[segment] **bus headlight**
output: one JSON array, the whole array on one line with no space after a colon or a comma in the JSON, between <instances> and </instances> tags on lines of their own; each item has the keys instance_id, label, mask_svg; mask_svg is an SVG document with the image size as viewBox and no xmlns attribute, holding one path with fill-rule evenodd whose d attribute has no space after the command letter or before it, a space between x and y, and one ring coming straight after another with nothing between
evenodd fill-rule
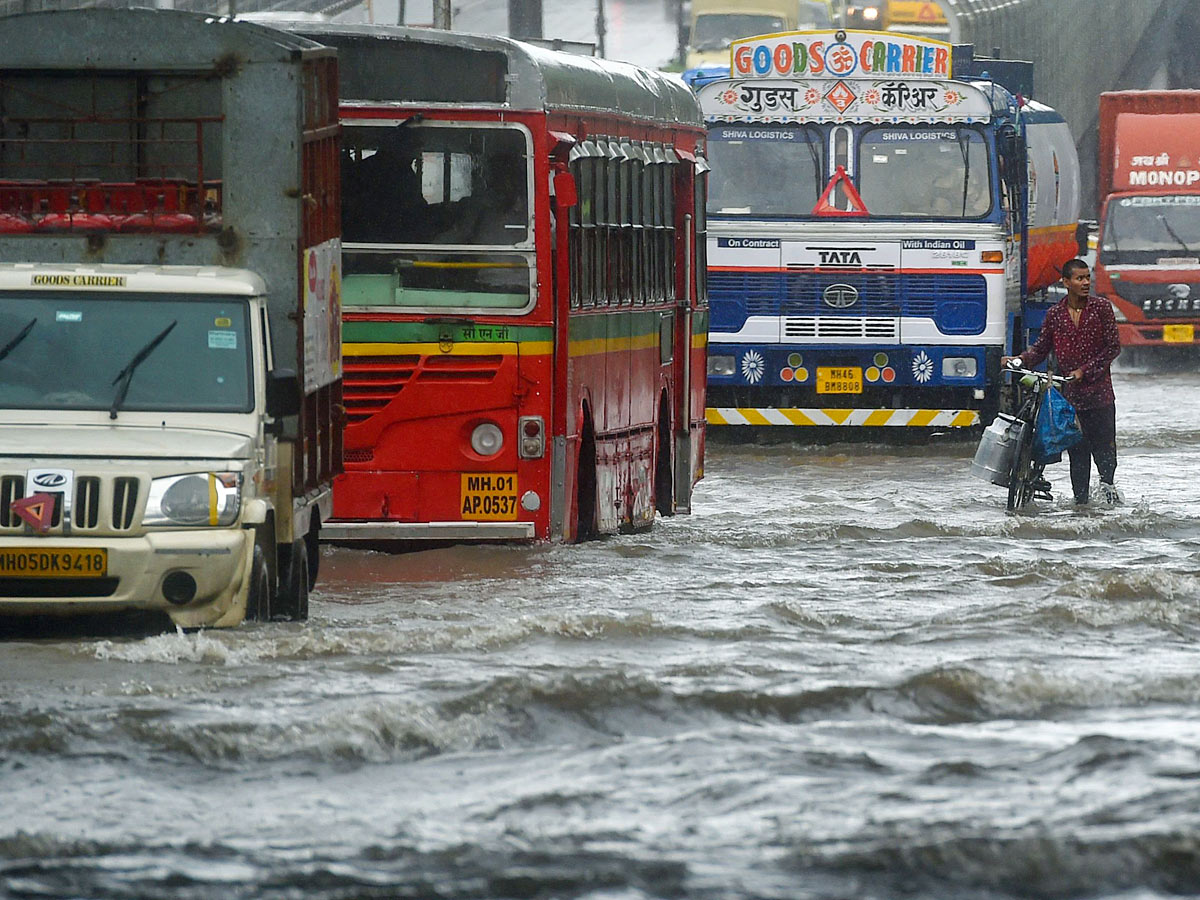
<instances>
[{"instance_id":1,"label":"bus headlight","mask_svg":"<svg viewBox=\"0 0 1200 900\"><path fill-rule=\"evenodd\" d=\"M504 441L501 429L495 423L485 422L475 427L471 434L470 441L472 449L481 456L491 456L499 453L503 446Z\"/></svg>"},{"instance_id":2,"label":"bus headlight","mask_svg":"<svg viewBox=\"0 0 1200 900\"><path fill-rule=\"evenodd\" d=\"M234 472L182 474L181 475L152 479L143 524L149 526L227 526L236 522L240 509L242 474Z\"/></svg>"},{"instance_id":3,"label":"bus headlight","mask_svg":"<svg viewBox=\"0 0 1200 900\"><path fill-rule=\"evenodd\" d=\"M942 362L942 372L944 378L974 378L977 373L977 360L973 357L945 357Z\"/></svg>"},{"instance_id":4,"label":"bus headlight","mask_svg":"<svg viewBox=\"0 0 1200 900\"><path fill-rule=\"evenodd\" d=\"M730 376L735 373L736 365L735 367L736 359L733 355L709 355L707 361L707 375Z\"/></svg>"}]
</instances>

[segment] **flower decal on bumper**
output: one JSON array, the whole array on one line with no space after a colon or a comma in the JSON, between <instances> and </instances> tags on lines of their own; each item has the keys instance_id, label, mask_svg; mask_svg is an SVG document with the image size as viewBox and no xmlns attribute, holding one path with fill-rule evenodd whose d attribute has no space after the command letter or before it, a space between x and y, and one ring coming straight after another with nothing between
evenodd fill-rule
<instances>
[{"instance_id":1,"label":"flower decal on bumper","mask_svg":"<svg viewBox=\"0 0 1200 900\"><path fill-rule=\"evenodd\" d=\"M749 350L743 356L741 362L741 372L744 378L751 384L756 384L761 381L765 372L765 359L761 354L754 350Z\"/></svg>"}]
</instances>

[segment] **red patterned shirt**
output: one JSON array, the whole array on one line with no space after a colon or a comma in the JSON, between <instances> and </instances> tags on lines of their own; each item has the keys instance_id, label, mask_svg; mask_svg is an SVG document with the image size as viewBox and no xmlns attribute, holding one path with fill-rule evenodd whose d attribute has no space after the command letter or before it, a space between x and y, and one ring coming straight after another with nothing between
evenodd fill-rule
<instances>
[{"instance_id":1,"label":"red patterned shirt","mask_svg":"<svg viewBox=\"0 0 1200 900\"><path fill-rule=\"evenodd\" d=\"M1019 357L1026 368L1040 364L1053 351L1057 359L1059 372L1065 375L1078 369L1083 369L1083 380L1063 386L1063 394L1078 409L1088 409L1114 405L1115 399L1109 367L1121 351L1119 335L1112 307L1109 301L1090 294L1080 315L1078 326L1071 320L1066 297L1047 312L1038 340Z\"/></svg>"}]
</instances>

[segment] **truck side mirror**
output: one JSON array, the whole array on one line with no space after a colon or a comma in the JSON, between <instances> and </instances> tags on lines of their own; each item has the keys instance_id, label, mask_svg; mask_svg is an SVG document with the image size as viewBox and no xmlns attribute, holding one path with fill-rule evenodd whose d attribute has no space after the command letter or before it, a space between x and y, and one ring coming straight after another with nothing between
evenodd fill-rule
<instances>
[{"instance_id":1,"label":"truck side mirror","mask_svg":"<svg viewBox=\"0 0 1200 900\"><path fill-rule=\"evenodd\" d=\"M268 415L277 419L298 414L301 406L301 392L299 379L295 370L288 368L277 368L268 373L266 385L266 410Z\"/></svg>"}]
</instances>

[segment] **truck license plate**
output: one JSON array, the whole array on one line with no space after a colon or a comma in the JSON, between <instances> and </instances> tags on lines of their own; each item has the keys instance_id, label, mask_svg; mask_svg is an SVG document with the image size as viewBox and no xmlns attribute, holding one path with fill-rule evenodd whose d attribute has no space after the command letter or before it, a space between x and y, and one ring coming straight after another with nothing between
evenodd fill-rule
<instances>
[{"instance_id":1,"label":"truck license plate","mask_svg":"<svg viewBox=\"0 0 1200 900\"><path fill-rule=\"evenodd\" d=\"M816 389L818 393L861 393L863 389L862 380L862 369L858 367L817 367Z\"/></svg>"},{"instance_id":2,"label":"truck license plate","mask_svg":"<svg viewBox=\"0 0 1200 900\"><path fill-rule=\"evenodd\" d=\"M43 577L76 578L103 577L107 575L107 549L75 549L48 547L44 548L0 548L0 578L11 577Z\"/></svg>"},{"instance_id":3,"label":"truck license plate","mask_svg":"<svg viewBox=\"0 0 1200 900\"><path fill-rule=\"evenodd\" d=\"M517 513L517 481L515 473L461 473L461 517L465 520L515 520Z\"/></svg>"},{"instance_id":4,"label":"truck license plate","mask_svg":"<svg viewBox=\"0 0 1200 900\"><path fill-rule=\"evenodd\" d=\"M1174 343L1190 343L1194 341L1194 325L1190 324L1170 324L1163 326L1163 341Z\"/></svg>"}]
</instances>

